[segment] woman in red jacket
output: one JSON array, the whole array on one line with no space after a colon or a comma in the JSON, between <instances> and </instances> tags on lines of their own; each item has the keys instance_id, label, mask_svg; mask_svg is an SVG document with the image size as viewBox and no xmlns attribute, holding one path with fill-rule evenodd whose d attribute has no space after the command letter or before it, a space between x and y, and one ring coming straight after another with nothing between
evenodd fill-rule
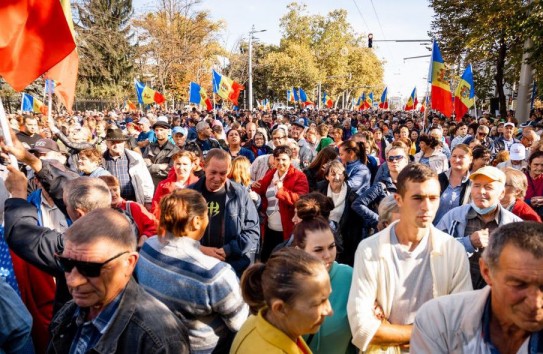
<instances>
[{"instance_id":1,"label":"woman in red jacket","mask_svg":"<svg viewBox=\"0 0 543 354\"><path fill-rule=\"evenodd\" d=\"M525 221L534 221L541 222L541 218L524 200L524 199L528 185L527 177L523 172L514 168L509 167L502 170L506 175L506 180L504 197L500 201L502 206Z\"/></svg>"},{"instance_id":2,"label":"woman in red jacket","mask_svg":"<svg viewBox=\"0 0 543 354\"><path fill-rule=\"evenodd\" d=\"M158 205L163 196L170 194L173 190L186 188L189 185L197 182L199 178L192 173L195 166L196 157L195 154L189 151L182 151L173 155L171 159L173 164L166 179L165 179L158 184L153 197L151 211L156 214L159 208Z\"/></svg>"},{"instance_id":3,"label":"woman in red jacket","mask_svg":"<svg viewBox=\"0 0 543 354\"><path fill-rule=\"evenodd\" d=\"M252 189L262 197L262 205L261 209L265 214L265 223L264 240L261 253L261 259L264 263L268 258L275 246L282 242L290 237L294 226L292 220L294 213L294 204L300 196L308 193L309 189L308 182L305 174L291 166L292 150L286 146L280 146L274 149L273 155L276 163L276 168L268 171L262 179L252 185Z\"/></svg>"}]
</instances>

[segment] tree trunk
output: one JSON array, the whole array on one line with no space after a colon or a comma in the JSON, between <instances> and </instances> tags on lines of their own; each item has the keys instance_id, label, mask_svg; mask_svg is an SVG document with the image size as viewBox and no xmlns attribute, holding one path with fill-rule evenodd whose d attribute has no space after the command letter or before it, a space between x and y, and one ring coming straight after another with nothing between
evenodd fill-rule
<instances>
[{"instance_id":1,"label":"tree trunk","mask_svg":"<svg viewBox=\"0 0 543 354\"><path fill-rule=\"evenodd\" d=\"M507 112L506 97L504 91L504 71L505 61L507 50L505 39L502 34L502 36L499 41L499 45L498 54L496 62L496 72L495 79L499 102L499 109L501 117L504 118L507 116Z\"/></svg>"}]
</instances>

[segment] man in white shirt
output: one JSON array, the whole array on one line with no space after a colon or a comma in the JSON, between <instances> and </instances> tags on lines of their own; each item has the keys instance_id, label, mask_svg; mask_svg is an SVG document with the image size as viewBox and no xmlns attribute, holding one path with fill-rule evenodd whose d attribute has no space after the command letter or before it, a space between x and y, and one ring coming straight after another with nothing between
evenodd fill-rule
<instances>
[{"instance_id":1,"label":"man in white shirt","mask_svg":"<svg viewBox=\"0 0 543 354\"><path fill-rule=\"evenodd\" d=\"M535 222L522 222L502 226L493 233L480 261L481 273L489 286L480 290L447 296L427 302L417 313L411 341L411 353L457 353L481 354L492 353L543 353L543 260L543 224Z\"/></svg>"},{"instance_id":2,"label":"man in white shirt","mask_svg":"<svg viewBox=\"0 0 543 354\"><path fill-rule=\"evenodd\" d=\"M472 289L468 261L464 248L450 236L433 227L432 222L439 206L440 194L440 187L437 174L428 167L421 164L410 164L404 168L398 176L396 200L400 210L400 220L377 234L364 240L359 244L355 257L353 279L347 307L348 316L354 343L360 350L365 351L372 346L379 346L383 352L395 352L398 348L407 353L416 311L428 300L440 296Z\"/></svg>"}]
</instances>

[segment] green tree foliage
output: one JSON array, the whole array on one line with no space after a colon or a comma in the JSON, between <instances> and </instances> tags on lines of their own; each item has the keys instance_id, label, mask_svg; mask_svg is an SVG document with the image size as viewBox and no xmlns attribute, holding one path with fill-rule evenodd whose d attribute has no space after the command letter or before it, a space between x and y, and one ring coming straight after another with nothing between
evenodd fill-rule
<instances>
[{"instance_id":1,"label":"green tree foliage","mask_svg":"<svg viewBox=\"0 0 543 354\"><path fill-rule=\"evenodd\" d=\"M138 53L138 72L141 77L153 77L156 88L175 97L182 99L187 99L189 81L197 82L207 89L209 94L211 90L211 67L217 61L217 56L224 53L218 41L218 35L223 26L222 22L211 21L207 11L195 11L194 7L199 1L185 0L163 0L158 10L146 13L134 22L138 32L140 45Z\"/></svg>"},{"instance_id":2,"label":"green tree foliage","mask_svg":"<svg viewBox=\"0 0 543 354\"><path fill-rule=\"evenodd\" d=\"M279 47L257 45L253 45L253 86L255 99L268 98L286 100L286 90L293 86L304 88L310 99L316 100L314 93L318 84L335 99L345 91L359 91L363 87L367 91L380 91L383 87L383 64L370 49L366 48L364 38L355 34L347 19L347 12L343 10L333 10L325 16L308 14L306 6L296 3L292 3L287 6L287 12L280 20L280 28L282 35ZM232 55L229 70L236 73L248 59L246 54L243 50L242 53Z\"/></svg>"},{"instance_id":3,"label":"green tree foliage","mask_svg":"<svg viewBox=\"0 0 543 354\"><path fill-rule=\"evenodd\" d=\"M95 96L116 96L123 95L123 91L132 85L135 52L134 45L134 35L131 29L130 23L133 13L132 0L79 0L75 5L75 13L74 20L80 60L78 90L80 94Z\"/></svg>"},{"instance_id":4,"label":"green tree foliage","mask_svg":"<svg viewBox=\"0 0 543 354\"><path fill-rule=\"evenodd\" d=\"M469 63L473 64L476 95L480 98L492 97L496 91L500 103L500 109L503 117L506 112L506 98L504 90L504 86L510 86L518 80L522 54L523 34L521 30L521 25L526 19L526 9L525 2L520 0L497 0L492 2L485 0L465 0L461 1L431 0L429 5L434 9L435 15L432 24L431 34L438 42L446 63L457 65L456 71L450 73L452 77L457 77L462 74L463 67Z\"/></svg>"}]
</instances>

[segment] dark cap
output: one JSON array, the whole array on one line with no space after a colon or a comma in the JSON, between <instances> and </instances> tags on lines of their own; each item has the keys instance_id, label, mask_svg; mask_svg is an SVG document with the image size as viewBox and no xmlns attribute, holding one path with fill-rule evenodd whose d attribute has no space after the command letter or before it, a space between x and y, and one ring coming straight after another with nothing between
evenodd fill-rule
<instances>
[{"instance_id":1,"label":"dark cap","mask_svg":"<svg viewBox=\"0 0 543 354\"><path fill-rule=\"evenodd\" d=\"M52 151L59 152L61 152L57 143L51 139L40 139L35 143L33 148L29 150L31 152L44 153L44 154Z\"/></svg>"},{"instance_id":2,"label":"dark cap","mask_svg":"<svg viewBox=\"0 0 543 354\"><path fill-rule=\"evenodd\" d=\"M121 130L119 129L115 129L109 128L111 129L107 129L105 140L108 141L124 141L128 140L128 137L124 136Z\"/></svg>"}]
</instances>

